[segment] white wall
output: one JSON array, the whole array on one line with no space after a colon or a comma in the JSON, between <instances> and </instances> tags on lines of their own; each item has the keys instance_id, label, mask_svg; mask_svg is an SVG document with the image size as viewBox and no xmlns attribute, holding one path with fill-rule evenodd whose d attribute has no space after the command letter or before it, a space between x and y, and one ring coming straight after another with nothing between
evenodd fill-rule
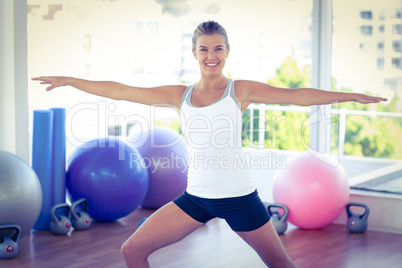
<instances>
[{"instance_id":1,"label":"white wall","mask_svg":"<svg viewBox=\"0 0 402 268\"><path fill-rule=\"evenodd\" d=\"M27 76L27 4L26 0L4 0L0 2L0 100L0 150L11 152L16 154L29 163L29 136L28 132L29 124Z\"/></svg>"}]
</instances>

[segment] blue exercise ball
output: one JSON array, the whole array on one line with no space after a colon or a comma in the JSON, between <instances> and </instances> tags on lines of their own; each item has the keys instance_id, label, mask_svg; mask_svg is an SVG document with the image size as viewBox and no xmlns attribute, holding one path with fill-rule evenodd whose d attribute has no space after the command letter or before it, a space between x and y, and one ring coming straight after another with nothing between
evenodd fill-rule
<instances>
[{"instance_id":1,"label":"blue exercise ball","mask_svg":"<svg viewBox=\"0 0 402 268\"><path fill-rule=\"evenodd\" d=\"M121 139L113 137L108 137L88 141L74 151L69 158L68 163L68 169L66 175L66 184L71 200L75 201L81 198L86 198L88 202L88 214L96 221L114 221L129 214L137 208L142 202L148 189L149 181L147 169L139 165L133 165L129 159L138 159L142 157L137 150L129 146Z\"/></svg>"},{"instance_id":2,"label":"blue exercise ball","mask_svg":"<svg viewBox=\"0 0 402 268\"><path fill-rule=\"evenodd\" d=\"M186 189L187 185L187 159L188 155L186 145L181 135L175 131L165 127L157 126L151 128L134 131L129 137L130 144L139 151L143 158L143 166L148 167L149 179L149 188L145 198L141 205L142 207L155 209L160 207L173 200L183 193Z\"/></svg>"},{"instance_id":3,"label":"blue exercise ball","mask_svg":"<svg viewBox=\"0 0 402 268\"><path fill-rule=\"evenodd\" d=\"M0 225L14 223L20 226L22 236L30 232L38 218L42 207L42 189L38 178L34 170L23 160L10 152L0 151Z\"/></svg>"}]
</instances>

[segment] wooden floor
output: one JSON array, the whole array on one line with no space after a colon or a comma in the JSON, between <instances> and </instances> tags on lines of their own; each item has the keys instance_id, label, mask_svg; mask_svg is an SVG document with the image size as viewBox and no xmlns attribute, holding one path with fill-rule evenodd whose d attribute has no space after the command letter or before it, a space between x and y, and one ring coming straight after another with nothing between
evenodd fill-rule
<instances>
[{"instance_id":1,"label":"wooden floor","mask_svg":"<svg viewBox=\"0 0 402 268\"><path fill-rule=\"evenodd\" d=\"M67 236L59 236L53 235L48 231L34 231L19 240L20 252L17 258L9 260L0 259L0 267L36 267L40 268L67 267L114 267L126 267L120 254L120 246L135 229L139 220L151 214L152 210L137 209L132 214L115 222L109 223L94 222L88 231L73 231ZM402 267L402 235L371 231L361 234L350 234L344 225L337 225L333 224L320 230L309 231L291 228L280 237L290 255L300 267L326 268L361 267L367 268L374 267ZM225 222L218 219L214 219L180 242L163 249L153 254L150 259L151 267L176 268L223 268L227 267L250 268L265 267L253 250L231 231Z\"/></svg>"}]
</instances>

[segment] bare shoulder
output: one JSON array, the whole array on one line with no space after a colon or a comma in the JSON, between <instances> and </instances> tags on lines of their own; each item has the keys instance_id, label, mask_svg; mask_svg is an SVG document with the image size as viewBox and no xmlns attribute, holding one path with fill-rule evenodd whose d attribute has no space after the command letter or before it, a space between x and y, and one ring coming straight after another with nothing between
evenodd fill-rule
<instances>
[{"instance_id":1,"label":"bare shoulder","mask_svg":"<svg viewBox=\"0 0 402 268\"><path fill-rule=\"evenodd\" d=\"M177 85L173 86L168 86L165 88L169 91L169 95L170 93L173 99L173 102L174 106L179 107L180 107L180 104L182 96L185 91L187 87L188 86L182 85Z\"/></svg>"},{"instance_id":2,"label":"bare shoulder","mask_svg":"<svg viewBox=\"0 0 402 268\"><path fill-rule=\"evenodd\" d=\"M234 83L235 93L237 98L240 99L241 99L241 95L242 96L246 93L248 88L250 88L250 83L248 83L252 81L244 80L235 80Z\"/></svg>"},{"instance_id":3,"label":"bare shoulder","mask_svg":"<svg viewBox=\"0 0 402 268\"><path fill-rule=\"evenodd\" d=\"M172 86L173 88L172 90L174 94L178 96L181 100L181 98L183 94L187 88L187 86L183 85L175 85L177 86Z\"/></svg>"},{"instance_id":4,"label":"bare shoulder","mask_svg":"<svg viewBox=\"0 0 402 268\"><path fill-rule=\"evenodd\" d=\"M250 93L254 90L262 87L267 86L267 85L263 83L250 80L235 80L235 92L236 96L239 101L244 101Z\"/></svg>"},{"instance_id":5,"label":"bare shoulder","mask_svg":"<svg viewBox=\"0 0 402 268\"><path fill-rule=\"evenodd\" d=\"M186 89L188 87L184 85L169 85L167 86L162 86L164 89L165 90L175 94L182 95Z\"/></svg>"},{"instance_id":6,"label":"bare shoulder","mask_svg":"<svg viewBox=\"0 0 402 268\"><path fill-rule=\"evenodd\" d=\"M265 83L249 80L236 80L235 83L235 87L237 91L237 89L240 91L248 91L252 90L256 88L268 87L269 85Z\"/></svg>"},{"instance_id":7,"label":"bare shoulder","mask_svg":"<svg viewBox=\"0 0 402 268\"><path fill-rule=\"evenodd\" d=\"M294 96L295 91L285 90L282 88L272 86L266 83L259 82L255 81L243 80L239 80L235 82L235 87L236 97L239 102L243 102L245 107L246 106L252 103L280 104L284 103L288 104L289 100L295 97Z\"/></svg>"}]
</instances>

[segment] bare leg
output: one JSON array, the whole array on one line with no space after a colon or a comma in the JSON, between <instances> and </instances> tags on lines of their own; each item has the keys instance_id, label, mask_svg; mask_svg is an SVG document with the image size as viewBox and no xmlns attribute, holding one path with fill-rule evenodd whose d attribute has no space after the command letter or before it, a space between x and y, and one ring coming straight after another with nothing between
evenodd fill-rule
<instances>
[{"instance_id":1,"label":"bare leg","mask_svg":"<svg viewBox=\"0 0 402 268\"><path fill-rule=\"evenodd\" d=\"M126 240L122 246L121 251L125 261L128 267L135 267L137 268L150 267L148 261L148 256L153 252L161 248L179 241L194 231L194 230L203 225L204 224L193 219L180 209L177 205L172 202L170 202L155 212Z\"/></svg>"},{"instance_id":2,"label":"bare leg","mask_svg":"<svg viewBox=\"0 0 402 268\"><path fill-rule=\"evenodd\" d=\"M267 266L272 268L281 267L291 268L298 267L291 259L286 252L279 238L271 221L270 221L264 225L256 230L248 232L236 232L239 236L251 246L258 254Z\"/></svg>"}]
</instances>

